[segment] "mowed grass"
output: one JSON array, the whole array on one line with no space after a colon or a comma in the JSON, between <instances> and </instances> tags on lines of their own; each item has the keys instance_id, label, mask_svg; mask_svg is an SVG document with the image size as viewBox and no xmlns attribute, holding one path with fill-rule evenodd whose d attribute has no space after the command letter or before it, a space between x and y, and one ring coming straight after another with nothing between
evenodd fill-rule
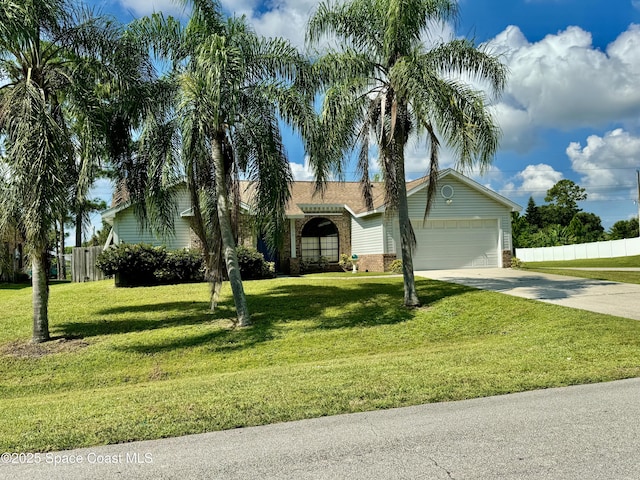
<instances>
[{"instance_id":1,"label":"mowed grass","mask_svg":"<svg viewBox=\"0 0 640 480\"><path fill-rule=\"evenodd\" d=\"M526 262L524 268L528 270L559 275L570 276L626 283L640 284L640 272L636 271L616 271L615 268L640 268L640 256L629 256L627 257L601 258L595 259L583 259L563 261L531 262ZM600 271L574 270L580 268L609 268L613 270Z\"/></svg>"},{"instance_id":2,"label":"mowed grass","mask_svg":"<svg viewBox=\"0 0 640 480\"><path fill-rule=\"evenodd\" d=\"M533 262L526 262L526 266L534 268L542 267L547 268L557 267L562 268L586 268L590 267L599 268L617 268L640 267L640 256L626 256L624 257L602 258L555 261Z\"/></svg>"},{"instance_id":3,"label":"mowed grass","mask_svg":"<svg viewBox=\"0 0 640 480\"><path fill-rule=\"evenodd\" d=\"M164 437L344 413L462 399L557 386L612 380L640 376L640 322L581 311L435 281L421 279L416 283L424 308L409 310L402 307L402 278L358 278L347 280L294 278L244 283L255 325L244 329L231 329L232 302L228 285L224 285L222 305L216 313L208 312L208 286L201 284L115 290L111 281L51 286L51 333L58 339L41 346L29 345L31 289L0 288L0 451L45 451Z\"/></svg>"},{"instance_id":4,"label":"mowed grass","mask_svg":"<svg viewBox=\"0 0 640 480\"><path fill-rule=\"evenodd\" d=\"M367 277L375 277L397 275L392 272L376 272L358 271L354 273L350 271L346 272L342 271L340 272L331 272L309 273L303 275L304 278L344 278Z\"/></svg>"}]
</instances>

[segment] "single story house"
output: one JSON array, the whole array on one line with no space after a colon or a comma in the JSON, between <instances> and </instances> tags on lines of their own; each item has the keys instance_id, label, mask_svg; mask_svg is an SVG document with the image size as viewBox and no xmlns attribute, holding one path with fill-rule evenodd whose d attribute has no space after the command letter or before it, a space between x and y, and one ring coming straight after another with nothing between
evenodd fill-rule
<instances>
[{"instance_id":1,"label":"single story house","mask_svg":"<svg viewBox=\"0 0 640 480\"><path fill-rule=\"evenodd\" d=\"M428 179L424 177L407 183L409 214L418 242L413 257L415 270L454 268L509 267L512 247L511 213L522 209L519 205L452 169L447 169L440 172L436 197L427 220L423 220L427 193ZM299 273L302 262L316 261L322 256L331 264L337 264L341 254L358 255L360 270L385 271L393 260L401 257L397 215L386 213L383 184L374 184L374 207L371 211L364 205L359 182L329 182L323 196L315 192L313 182L296 181L291 188L291 196L286 213L289 220L288 231L278 257L279 270L286 273ZM178 214L173 235L163 239L158 238L142 228L128 202L119 202L102 214L103 219L113 226L108 243L147 243L165 246L170 249L196 247L197 240L190 227L192 211L186 185L182 185L178 197ZM243 214L251 215L250 189L245 182L241 188ZM240 241L255 246L262 251L263 245L258 236L245 231Z\"/></svg>"}]
</instances>

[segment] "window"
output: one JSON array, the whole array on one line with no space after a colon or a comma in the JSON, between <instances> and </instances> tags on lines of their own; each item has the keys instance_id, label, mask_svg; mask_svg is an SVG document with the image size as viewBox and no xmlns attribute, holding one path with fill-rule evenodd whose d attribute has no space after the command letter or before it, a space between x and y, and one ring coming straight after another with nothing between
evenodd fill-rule
<instances>
[{"instance_id":1,"label":"window","mask_svg":"<svg viewBox=\"0 0 640 480\"><path fill-rule=\"evenodd\" d=\"M314 218L303 227L301 248L302 252L302 259L317 262L321 257L325 257L329 262L339 262L339 241L338 230L334 223L325 218Z\"/></svg>"}]
</instances>

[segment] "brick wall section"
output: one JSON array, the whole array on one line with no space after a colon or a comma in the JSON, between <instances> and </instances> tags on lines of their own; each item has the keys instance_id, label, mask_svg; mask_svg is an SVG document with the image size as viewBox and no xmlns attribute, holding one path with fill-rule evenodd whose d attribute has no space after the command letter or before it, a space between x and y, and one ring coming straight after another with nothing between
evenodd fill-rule
<instances>
[{"instance_id":1,"label":"brick wall section","mask_svg":"<svg viewBox=\"0 0 640 480\"><path fill-rule=\"evenodd\" d=\"M502 255L503 264L503 268L510 268L511 266L512 253L511 250L503 250Z\"/></svg>"},{"instance_id":2,"label":"brick wall section","mask_svg":"<svg viewBox=\"0 0 640 480\"><path fill-rule=\"evenodd\" d=\"M372 272L382 272L389 271L390 264L397 258L395 254L372 254L366 255L367 254L359 256L358 270L363 272L367 271Z\"/></svg>"},{"instance_id":3,"label":"brick wall section","mask_svg":"<svg viewBox=\"0 0 640 480\"><path fill-rule=\"evenodd\" d=\"M202 250L202 244L199 238L196 234L193 229L193 219L190 219L191 228L190 231L190 243L189 248L192 249Z\"/></svg>"},{"instance_id":4,"label":"brick wall section","mask_svg":"<svg viewBox=\"0 0 640 480\"><path fill-rule=\"evenodd\" d=\"M390 264L398 258L396 254L384 254L383 257L384 266L384 270L385 272L390 271Z\"/></svg>"},{"instance_id":5,"label":"brick wall section","mask_svg":"<svg viewBox=\"0 0 640 480\"><path fill-rule=\"evenodd\" d=\"M240 215L239 220L239 233L238 244L248 247L256 248L256 239L254 238L251 219L244 215ZM189 249L202 249L202 245L198 237L193 230L193 217L190 221L190 242Z\"/></svg>"},{"instance_id":6,"label":"brick wall section","mask_svg":"<svg viewBox=\"0 0 640 480\"><path fill-rule=\"evenodd\" d=\"M244 214L240 214L238 220L238 244L246 247L250 247L257 248L257 240L254 234L254 228L252 219L248 215Z\"/></svg>"},{"instance_id":7,"label":"brick wall section","mask_svg":"<svg viewBox=\"0 0 640 480\"><path fill-rule=\"evenodd\" d=\"M297 258L291 258L291 237L289 229L286 230L283 246L280 252L280 266L284 273L299 274L299 262L302 255L301 244L302 231L307 222L315 218L325 218L333 222L337 227L339 234L339 254L345 253L351 256L351 218L349 213L345 211L340 215L321 215L323 214L305 216L305 218L295 219L296 239L296 254Z\"/></svg>"}]
</instances>

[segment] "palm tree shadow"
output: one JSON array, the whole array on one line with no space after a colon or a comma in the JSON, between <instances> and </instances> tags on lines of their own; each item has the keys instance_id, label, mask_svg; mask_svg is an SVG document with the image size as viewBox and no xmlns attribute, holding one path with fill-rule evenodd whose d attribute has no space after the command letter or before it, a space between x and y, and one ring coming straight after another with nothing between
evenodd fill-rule
<instances>
[{"instance_id":1,"label":"palm tree shadow","mask_svg":"<svg viewBox=\"0 0 640 480\"><path fill-rule=\"evenodd\" d=\"M81 338L148 331L174 327L207 323L222 317L224 310L215 314L209 311L207 302L166 302L132 306L114 307L100 310L96 313L103 318L94 321L78 322L68 322L57 325L62 335ZM146 312L172 312L172 315L161 318L145 318L142 314Z\"/></svg>"},{"instance_id":2,"label":"palm tree shadow","mask_svg":"<svg viewBox=\"0 0 640 480\"><path fill-rule=\"evenodd\" d=\"M0 290L22 290L31 287L31 283L4 283L0 282Z\"/></svg>"},{"instance_id":3,"label":"palm tree shadow","mask_svg":"<svg viewBox=\"0 0 640 480\"><path fill-rule=\"evenodd\" d=\"M383 282L370 280L357 283L332 284L308 282L277 284L265 293L248 295L249 308L252 313L252 326L244 328L232 328L230 320L234 318L235 312L232 298L221 302L215 312L210 312L208 302L170 302L107 308L96 313L105 316L103 320L88 322L68 322L59 326L62 335L79 338L150 331L176 327L202 325L206 331L163 341L155 339L147 343L115 347L119 350L144 354L150 354L192 348L207 345L212 351L229 352L251 348L261 343L275 339L283 325L293 322L303 322L306 331L331 329L368 328L405 322L414 318L414 310L402 306L403 286L401 282ZM418 279L416 283L420 297L424 304L430 304L440 299L474 290L465 286L428 280ZM146 312L163 312L172 314L159 319L156 314L149 318L143 317ZM116 316L116 320L107 320L111 316Z\"/></svg>"}]
</instances>

